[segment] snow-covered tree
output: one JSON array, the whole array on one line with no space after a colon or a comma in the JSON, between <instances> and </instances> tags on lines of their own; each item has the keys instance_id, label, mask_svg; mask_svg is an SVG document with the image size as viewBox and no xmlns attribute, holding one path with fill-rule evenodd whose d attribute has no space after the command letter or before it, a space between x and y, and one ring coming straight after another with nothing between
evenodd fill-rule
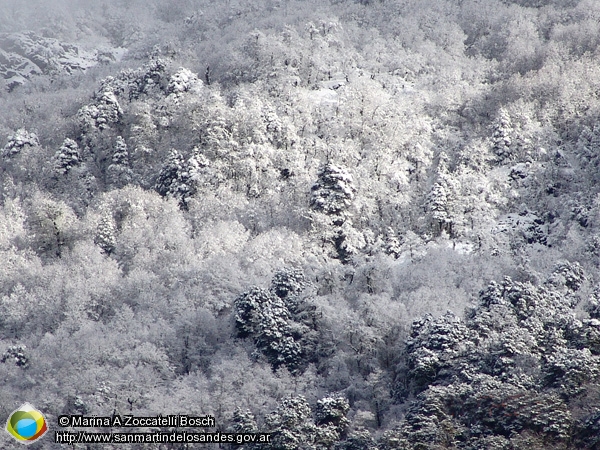
<instances>
[{"instance_id":1,"label":"snow-covered tree","mask_svg":"<svg viewBox=\"0 0 600 450\"><path fill-rule=\"evenodd\" d=\"M237 407L233 414L232 423L227 432L240 433L254 433L258 432L258 428L255 416L248 410L242 410Z\"/></svg>"},{"instance_id":2,"label":"snow-covered tree","mask_svg":"<svg viewBox=\"0 0 600 450\"><path fill-rule=\"evenodd\" d=\"M318 218L318 214L313 217L313 226L320 228L321 236L324 242L333 247L333 253L346 264L361 249L365 247L366 243L361 232L354 227L351 220L349 210L356 191L352 177L346 170L329 162L320 169L317 182L312 187L312 193L310 201L310 207L322 216Z\"/></svg>"},{"instance_id":3,"label":"snow-covered tree","mask_svg":"<svg viewBox=\"0 0 600 450\"><path fill-rule=\"evenodd\" d=\"M513 152L512 148L513 140L513 125L509 113L503 108L501 108L493 125L492 144L493 142L493 151L500 161L511 158Z\"/></svg>"},{"instance_id":4,"label":"snow-covered tree","mask_svg":"<svg viewBox=\"0 0 600 450\"><path fill-rule=\"evenodd\" d=\"M315 422L317 426L331 426L338 433L340 437L344 435L350 423L346 416L350 408L348 401L342 397L326 397L317 401L315 412L316 419Z\"/></svg>"},{"instance_id":5,"label":"snow-covered tree","mask_svg":"<svg viewBox=\"0 0 600 450\"><path fill-rule=\"evenodd\" d=\"M163 166L156 182L155 188L160 195L177 199L181 208L186 209L190 199L196 192L209 165L208 159L200 152L198 148L195 148L192 154L187 160L176 150L172 149L165 165Z\"/></svg>"},{"instance_id":6,"label":"snow-covered tree","mask_svg":"<svg viewBox=\"0 0 600 450\"><path fill-rule=\"evenodd\" d=\"M97 130L101 131L109 128L120 121L123 114L121 107L115 94L111 89L107 88L95 94L92 103L84 106L78 111L78 118L81 125L85 132Z\"/></svg>"},{"instance_id":7,"label":"snow-covered tree","mask_svg":"<svg viewBox=\"0 0 600 450\"><path fill-rule=\"evenodd\" d=\"M351 205L356 189L353 184L352 176L344 169L332 163L328 163L321 168L318 175L318 180L312 187L311 205L314 210L330 215L343 217Z\"/></svg>"},{"instance_id":8,"label":"snow-covered tree","mask_svg":"<svg viewBox=\"0 0 600 450\"><path fill-rule=\"evenodd\" d=\"M155 186L156 191L162 196L171 196L175 197L180 193L181 174L183 173L185 161L181 154L176 149L171 149L168 156L165 164L162 168L158 176Z\"/></svg>"},{"instance_id":9,"label":"snow-covered tree","mask_svg":"<svg viewBox=\"0 0 600 450\"><path fill-rule=\"evenodd\" d=\"M166 61L159 57L152 57L152 59L142 67L134 71L124 73L122 78L126 82L129 93L129 101L141 98L142 95L151 95L163 92L167 79L167 65Z\"/></svg>"},{"instance_id":10,"label":"snow-covered tree","mask_svg":"<svg viewBox=\"0 0 600 450\"><path fill-rule=\"evenodd\" d=\"M67 206L64 202L57 202L41 194L36 194L30 201L27 206L28 214L27 224L30 231L30 244L33 250L43 257L61 257L65 249L72 244L74 237L73 228L77 219L72 209Z\"/></svg>"},{"instance_id":11,"label":"snow-covered tree","mask_svg":"<svg viewBox=\"0 0 600 450\"><path fill-rule=\"evenodd\" d=\"M593 321L580 322L573 317L574 298L560 286L566 285L571 292L581 286L583 275L576 264L561 263L546 284L552 288L513 281L507 277L500 283L493 282L480 293L479 305L470 310L464 322L450 312L436 320L431 316L415 321L406 349L408 357L408 383L403 384L420 393L406 416L397 439L434 445L456 445L458 441L470 440L475 447L484 445L483 439L499 436L513 437L522 433L529 433L541 442L548 440L559 444L570 439L574 422L568 399L577 397L600 376L600 357L596 349L596 329Z\"/></svg>"},{"instance_id":12,"label":"snow-covered tree","mask_svg":"<svg viewBox=\"0 0 600 450\"><path fill-rule=\"evenodd\" d=\"M116 243L116 227L112 215L108 213L104 213L97 227L96 234L94 238L94 242L103 250L105 254L110 255L113 251L115 247Z\"/></svg>"},{"instance_id":13,"label":"snow-covered tree","mask_svg":"<svg viewBox=\"0 0 600 450\"><path fill-rule=\"evenodd\" d=\"M385 234L384 248L384 252L389 255L393 256L394 258L398 258L402 252L402 247L403 239L397 235L396 231L392 227L388 227Z\"/></svg>"},{"instance_id":14,"label":"snow-covered tree","mask_svg":"<svg viewBox=\"0 0 600 450\"><path fill-rule=\"evenodd\" d=\"M271 290L279 297L287 301L288 303L288 299L295 297L304 289L307 283L304 274L301 269L284 268L284 269L279 270L274 274L271 286Z\"/></svg>"},{"instance_id":15,"label":"snow-covered tree","mask_svg":"<svg viewBox=\"0 0 600 450\"><path fill-rule=\"evenodd\" d=\"M210 162L197 146L192 151L191 156L186 161L183 171L180 176L183 187L181 189L181 199L185 204L196 193L198 188L207 182L207 176L209 173Z\"/></svg>"},{"instance_id":16,"label":"snow-covered tree","mask_svg":"<svg viewBox=\"0 0 600 450\"><path fill-rule=\"evenodd\" d=\"M452 367L456 359L467 347L470 343L469 338L471 333L458 316L449 311L445 315L437 319L429 314L424 317L413 322L411 334L406 347L408 356L409 376L414 384L414 388L418 390L434 381L445 377L450 379L457 374L452 372Z\"/></svg>"},{"instance_id":17,"label":"snow-covered tree","mask_svg":"<svg viewBox=\"0 0 600 450\"><path fill-rule=\"evenodd\" d=\"M253 338L258 349L263 353L274 368L285 366L293 373L301 373L305 368L314 351L316 340L315 332L316 320L314 309L299 298L299 294L306 285L303 273L297 269L284 269L276 272L270 290L255 287L239 296L235 301L235 320L238 336L243 338L248 337Z\"/></svg>"},{"instance_id":18,"label":"snow-covered tree","mask_svg":"<svg viewBox=\"0 0 600 450\"><path fill-rule=\"evenodd\" d=\"M2 356L0 360L1 363L7 363L12 362L17 366L23 368L27 368L29 365L29 358L27 355L27 347L24 345L13 345L9 346Z\"/></svg>"},{"instance_id":19,"label":"snow-covered tree","mask_svg":"<svg viewBox=\"0 0 600 450\"><path fill-rule=\"evenodd\" d=\"M267 309L273 301L276 301L273 295L269 291L258 288L254 288L240 295L235 301L236 311L235 319L239 337L246 337L257 334L261 332L260 325L262 310Z\"/></svg>"},{"instance_id":20,"label":"snow-covered tree","mask_svg":"<svg viewBox=\"0 0 600 450\"><path fill-rule=\"evenodd\" d=\"M170 94L179 94L190 91L198 91L203 85L202 81L188 69L181 67L170 77L167 87L167 92Z\"/></svg>"},{"instance_id":21,"label":"snow-covered tree","mask_svg":"<svg viewBox=\"0 0 600 450\"><path fill-rule=\"evenodd\" d=\"M576 144L576 149L580 158L583 162L588 163L598 159L600 155L600 125L596 125L592 128L585 126L583 127Z\"/></svg>"},{"instance_id":22,"label":"snow-covered tree","mask_svg":"<svg viewBox=\"0 0 600 450\"><path fill-rule=\"evenodd\" d=\"M441 231L446 231L450 227L451 221L449 213L449 197L447 189L442 183L435 182L427 198L428 208L431 214L432 219L437 225Z\"/></svg>"},{"instance_id":23,"label":"snow-covered tree","mask_svg":"<svg viewBox=\"0 0 600 450\"><path fill-rule=\"evenodd\" d=\"M357 430L350 432L347 438L343 441L338 443L336 447L342 450L373 450L385 448L381 446L377 446L375 441L372 435L368 430L364 429L357 429ZM396 443L393 440L392 443Z\"/></svg>"},{"instance_id":24,"label":"snow-covered tree","mask_svg":"<svg viewBox=\"0 0 600 450\"><path fill-rule=\"evenodd\" d=\"M34 147L39 146L39 141L36 133L30 132L23 128L19 128L14 134L10 136L7 143L2 150L1 156L6 157L10 157L19 153L25 146Z\"/></svg>"},{"instance_id":25,"label":"snow-covered tree","mask_svg":"<svg viewBox=\"0 0 600 450\"><path fill-rule=\"evenodd\" d=\"M122 187L128 184L133 179L133 172L130 167L129 154L127 145L125 141L121 136L117 136L111 164L108 166L107 171L108 177L110 182L117 187Z\"/></svg>"},{"instance_id":26,"label":"snow-covered tree","mask_svg":"<svg viewBox=\"0 0 600 450\"><path fill-rule=\"evenodd\" d=\"M312 419L312 412L310 406L304 396L298 396L284 399L278 409L266 417L266 424L268 431L272 434L271 443L266 447L272 450L316 450L315 441L317 429Z\"/></svg>"},{"instance_id":27,"label":"snow-covered tree","mask_svg":"<svg viewBox=\"0 0 600 450\"><path fill-rule=\"evenodd\" d=\"M578 262L561 261L556 264L552 274L548 282L552 285L557 287L564 286L573 291L579 290L587 278L583 269Z\"/></svg>"},{"instance_id":28,"label":"snow-covered tree","mask_svg":"<svg viewBox=\"0 0 600 450\"><path fill-rule=\"evenodd\" d=\"M72 168L79 165L81 162L81 156L77 142L69 138L66 138L55 155L55 161L54 168L57 173L61 175L65 175L70 172Z\"/></svg>"},{"instance_id":29,"label":"snow-covered tree","mask_svg":"<svg viewBox=\"0 0 600 450\"><path fill-rule=\"evenodd\" d=\"M363 249L364 249L367 243L365 239L365 236L361 231L354 227L351 220L347 219L340 225L335 227L335 232L334 243L339 259L345 263L350 262L351 258L359 253Z\"/></svg>"},{"instance_id":30,"label":"snow-covered tree","mask_svg":"<svg viewBox=\"0 0 600 450\"><path fill-rule=\"evenodd\" d=\"M301 361L303 349L293 334L294 330L290 313L282 299L275 295L270 291L258 288L254 288L235 299L236 313L236 325L239 337L250 337L254 338L256 345L266 356L274 368L284 365L293 370L297 369Z\"/></svg>"}]
</instances>

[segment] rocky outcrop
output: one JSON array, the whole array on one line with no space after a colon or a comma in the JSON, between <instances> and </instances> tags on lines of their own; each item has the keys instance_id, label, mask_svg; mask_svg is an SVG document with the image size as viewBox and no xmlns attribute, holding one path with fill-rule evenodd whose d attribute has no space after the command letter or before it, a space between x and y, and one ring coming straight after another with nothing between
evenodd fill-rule
<instances>
[{"instance_id":1,"label":"rocky outcrop","mask_svg":"<svg viewBox=\"0 0 600 450\"><path fill-rule=\"evenodd\" d=\"M10 91L37 76L48 75L52 77L80 73L100 63L108 63L120 58L124 49L108 48L89 50L85 50L75 44L65 43L56 39L43 37L31 32L21 33L0 33L0 85Z\"/></svg>"}]
</instances>

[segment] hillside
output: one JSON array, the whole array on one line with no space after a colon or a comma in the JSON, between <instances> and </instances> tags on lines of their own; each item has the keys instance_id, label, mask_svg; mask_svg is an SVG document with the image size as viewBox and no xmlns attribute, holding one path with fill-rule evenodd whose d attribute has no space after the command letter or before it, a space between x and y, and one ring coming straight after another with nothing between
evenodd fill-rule
<instances>
[{"instance_id":1,"label":"hillside","mask_svg":"<svg viewBox=\"0 0 600 450\"><path fill-rule=\"evenodd\" d=\"M416 449L600 449L600 69L600 4L591 0L399 0L365 1L263 0L254 2L185 0L171 2L109 1L101 5L83 0L53 1L42 11L38 1L5 1L0 20L0 174L0 422L26 401L45 414L51 432L32 448L63 448L51 439L59 415L214 415L218 431L271 433L272 443L237 448L367 450ZM181 444L114 444L102 448L182 449ZM19 448L7 433L0 433L0 448Z\"/></svg>"}]
</instances>

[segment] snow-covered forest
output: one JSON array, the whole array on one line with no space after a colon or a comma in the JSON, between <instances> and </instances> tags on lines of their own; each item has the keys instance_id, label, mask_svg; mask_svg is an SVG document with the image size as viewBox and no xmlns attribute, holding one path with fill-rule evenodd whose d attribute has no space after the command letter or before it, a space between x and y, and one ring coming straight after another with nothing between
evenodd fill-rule
<instances>
[{"instance_id":1,"label":"snow-covered forest","mask_svg":"<svg viewBox=\"0 0 600 450\"><path fill-rule=\"evenodd\" d=\"M594 0L65 0L0 0L0 422L26 401L43 411L53 432L60 414L155 416L161 414L214 415L219 431L271 432L271 444L240 447L247 450L600 449L600 2ZM178 444L103 445L102 448L172 450L204 447ZM23 448L2 431L0 449ZM49 435L30 448L59 449Z\"/></svg>"}]
</instances>

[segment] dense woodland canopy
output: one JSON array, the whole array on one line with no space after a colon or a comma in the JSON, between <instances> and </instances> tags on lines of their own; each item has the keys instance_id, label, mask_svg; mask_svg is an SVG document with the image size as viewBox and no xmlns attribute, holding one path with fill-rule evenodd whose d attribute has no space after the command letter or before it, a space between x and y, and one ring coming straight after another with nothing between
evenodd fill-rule
<instances>
[{"instance_id":1,"label":"dense woodland canopy","mask_svg":"<svg viewBox=\"0 0 600 450\"><path fill-rule=\"evenodd\" d=\"M271 450L512 449L600 449L600 2L593 0L221 0L104 0L0 0L0 63L7 78L11 62L25 60L28 72L0 93L0 421L27 400L44 412L53 431L60 414L214 415L219 430L272 432ZM98 63L65 70L65 56L100 54ZM184 449L163 445L114 445L120 449ZM15 449L20 445L0 432L0 448ZM63 448L46 437L31 448ZM122 49L122 58L96 49Z\"/></svg>"}]
</instances>

